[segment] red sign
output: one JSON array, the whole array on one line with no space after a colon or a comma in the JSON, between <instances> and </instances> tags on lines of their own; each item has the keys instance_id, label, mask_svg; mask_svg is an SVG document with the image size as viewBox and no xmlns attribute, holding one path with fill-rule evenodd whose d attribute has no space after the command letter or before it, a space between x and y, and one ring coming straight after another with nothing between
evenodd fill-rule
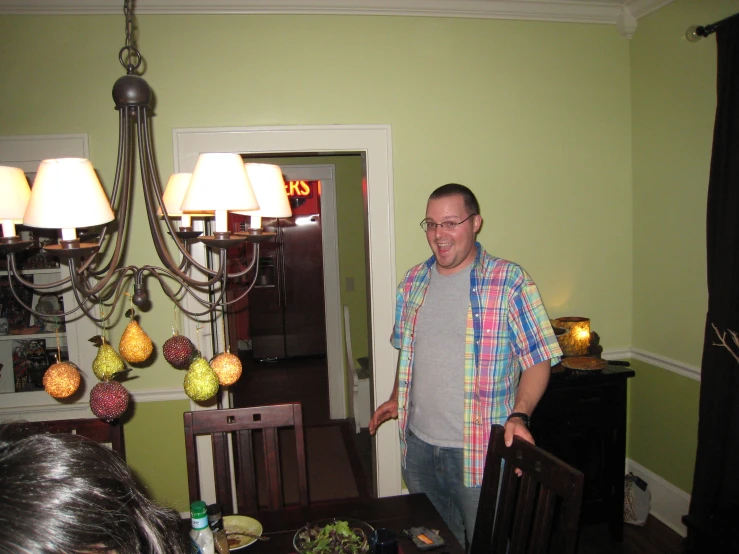
<instances>
[{"instance_id":1,"label":"red sign","mask_svg":"<svg viewBox=\"0 0 739 554\"><path fill-rule=\"evenodd\" d=\"M314 185L319 185L320 181L305 181L302 180L298 181L285 181L285 187L288 198L312 198L314 193L313 189Z\"/></svg>"}]
</instances>

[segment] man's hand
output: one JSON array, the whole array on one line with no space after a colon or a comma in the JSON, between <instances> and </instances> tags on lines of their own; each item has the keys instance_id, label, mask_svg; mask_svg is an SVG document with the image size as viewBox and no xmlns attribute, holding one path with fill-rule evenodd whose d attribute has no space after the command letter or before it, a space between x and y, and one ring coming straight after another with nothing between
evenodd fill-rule
<instances>
[{"instance_id":1,"label":"man's hand","mask_svg":"<svg viewBox=\"0 0 739 554\"><path fill-rule=\"evenodd\" d=\"M390 419L396 419L398 416L398 407L397 396L381 404L373 414L369 423L369 434L374 435L377 429L381 424Z\"/></svg>"},{"instance_id":2,"label":"man's hand","mask_svg":"<svg viewBox=\"0 0 739 554\"><path fill-rule=\"evenodd\" d=\"M535 444L535 442L530 432L522 420L517 417L513 417L506 422L504 428L505 429L504 436L505 446L510 447L512 444L514 435L520 437L530 443Z\"/></svg>"}]
</instances>

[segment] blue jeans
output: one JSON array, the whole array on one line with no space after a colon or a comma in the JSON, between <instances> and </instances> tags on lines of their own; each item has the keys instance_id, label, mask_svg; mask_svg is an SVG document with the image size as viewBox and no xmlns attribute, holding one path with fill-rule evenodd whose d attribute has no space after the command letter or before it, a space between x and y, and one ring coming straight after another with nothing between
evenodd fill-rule
<instances>
[{"instance_id":1,"label":"blue jeans","mask_svg":"<svg viewBox=\"0 0 739 554\"><path fill-rule=\"evenodd\" d=\"M464 487L463 449L446 448L430 445L408 431L406 465L402 472L405 483L410 493L425 493L438 511L460 544L464 547L471 542L473 533L481 489L477 487Z\"/></svg>"}]
</instances>

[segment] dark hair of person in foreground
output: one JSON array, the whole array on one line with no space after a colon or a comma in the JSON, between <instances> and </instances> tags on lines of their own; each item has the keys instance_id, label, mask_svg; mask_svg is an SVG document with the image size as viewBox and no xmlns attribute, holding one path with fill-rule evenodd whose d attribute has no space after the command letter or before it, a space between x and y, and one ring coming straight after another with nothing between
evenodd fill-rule
<instances>
[{"instance_id":1,"label":"dark hair of person in foreground","mask_svg":"<svg viewBox=\"0 0 739 554\"><path fill-rule=\"evenodd\" d=\"M4 554L28 553L41 554L113 553L122 554L183 554L187 552L177 512L160 506L146 498L127 465L118 454L105 446L73 434L45 434L32 431L27 425L7 424L0 427L0 551Z\"/></svg>"}]
</instances>

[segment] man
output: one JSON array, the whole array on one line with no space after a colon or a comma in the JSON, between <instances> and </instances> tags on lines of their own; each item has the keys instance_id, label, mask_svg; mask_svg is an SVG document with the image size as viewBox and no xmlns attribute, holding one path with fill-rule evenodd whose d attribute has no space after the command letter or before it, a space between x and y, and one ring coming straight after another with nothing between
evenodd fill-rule
<instances>
[{"instance_id":1,"label":"man","mask_svg":"<svg viewBox=\"0 0 739 554\"><path fill-rule=\"evenodd\" d=\"M520 266L490 255L474 240L483 222L476 196L464 185L448 184L437 189L429 196L425 219L421 223L434 256L409 270L397 289L396 314L392 343L400 352L395 386L389 400L377 408L368 427L373 435L380 424L391 418L398 418L404 481L410 492L425 492L462 545L472 540L486 453L492 424L505 424L505 441L509 446L515 434L533 443L527 421L546 388L552 363L556 363L561 353L536 286Z\"/></svg>"}]
</instances>

